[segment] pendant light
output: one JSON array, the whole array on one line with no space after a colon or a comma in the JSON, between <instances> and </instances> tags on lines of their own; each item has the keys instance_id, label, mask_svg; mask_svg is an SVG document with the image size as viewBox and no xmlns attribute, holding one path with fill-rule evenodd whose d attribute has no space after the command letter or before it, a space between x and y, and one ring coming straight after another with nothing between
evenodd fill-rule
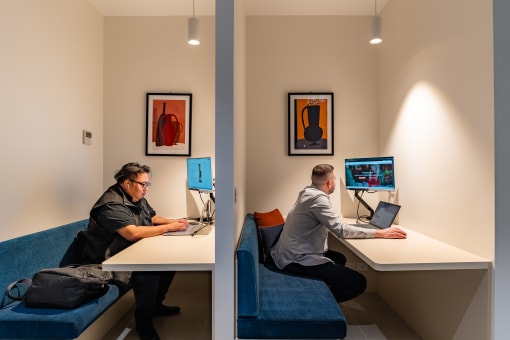
<instances>
[{"instance_id":1,"label":"pendant light","mask_svg":"<svg viewBox=\"0 0 510 340\"><path fill-rule=\"evenodd\" d=\"M191 45L198 45L200 44L199 33L199 19L195 17L195 7L194 0L193 1L193 15L192 17L188 19L188 44Z\"/></svg>"},{"instance_id":2,"label":"pendant light","mask_svg":"<svg viewBox=\"0 0 510 340\"><path fill-rule=\"evenodd\" d=\"M375 6L375 12L373 17L371 21L371 31L372 35L371 36L370 44L378 44L382 42L381 33L381 17L377 15L377 0L374 0Z\"/></svg>"}]
</instances>

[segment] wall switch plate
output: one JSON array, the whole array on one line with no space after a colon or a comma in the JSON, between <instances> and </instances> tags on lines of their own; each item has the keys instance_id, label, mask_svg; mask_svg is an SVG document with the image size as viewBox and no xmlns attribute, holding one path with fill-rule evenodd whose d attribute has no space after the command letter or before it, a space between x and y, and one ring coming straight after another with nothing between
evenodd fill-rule
<instances>
[{"instance_id":1,"label":"wall switch plate","mask_svg":"<svg viewBox=\"0 0 510 340\"><path fill-rule=\"evenodd\" d=\"M92 144L92 133L90 131L84 130L83 131L83 144L90 145Z\"/></svg>"}]
</instances>

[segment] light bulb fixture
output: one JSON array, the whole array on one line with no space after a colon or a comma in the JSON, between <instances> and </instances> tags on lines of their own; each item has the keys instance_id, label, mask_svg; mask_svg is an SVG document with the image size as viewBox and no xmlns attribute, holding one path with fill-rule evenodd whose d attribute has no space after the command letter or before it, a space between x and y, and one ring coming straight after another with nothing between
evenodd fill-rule
<instances>
[{"instance_id":1,"label":"light bulb fixture","mask_svg":"<svg viewBox=\"0 0 510 340\"><path fill-rule=\"evenodd\" d=\"M194 0L193 1L193 15L192 17L188 19L188 44L191 45L198 45L200 44L199 33L199 22L198 18L195 18L195 7Z\"/></svg>"},{"instance_id":2,"label":"light bulb fixture","mask_svg":"<svg viewBox=\"0 0 510 340\"><path fill-rule=\"evenodd\" d=\"M378 44L382 42L381 33L381 17L377 15L377 0L374 0L375 4L375 12L373 17L371 21L371 37L370 44Z\"/></svg>"}]
</instances>

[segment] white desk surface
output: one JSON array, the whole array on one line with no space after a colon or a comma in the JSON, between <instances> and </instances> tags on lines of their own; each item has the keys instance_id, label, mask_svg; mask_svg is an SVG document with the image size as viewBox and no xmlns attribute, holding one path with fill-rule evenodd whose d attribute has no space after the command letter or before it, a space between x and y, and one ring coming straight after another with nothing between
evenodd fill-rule
<instances>
[{"instance_id":1,"label":"white desk surface","mask_svg":"<svg viewBox=\"0 0 510 340\"><path fill-rule=\"evenodd\" d=\"M406 228L399 225L399 227L407 232L407 239L339 239L346 247L352 251L374 269L378 271L404 271L427 270L447 270L470 269L488 269L491 261L461 249ZM356 223L355 219L344 218L345 222L351 224Z\"/></svg>"},{"instance_id":2,"label":"white desk surface","mask_svg":"<svg viewBox=\"0 0 510 340\"><path fill-rule=\"evenodd\" d=\"M215 230L214 226L207 226L195 236L158 236L146 238L140 240L102 263L102 269L112 271L213 271L215 262Z\"/></svg>"}]
</instances>

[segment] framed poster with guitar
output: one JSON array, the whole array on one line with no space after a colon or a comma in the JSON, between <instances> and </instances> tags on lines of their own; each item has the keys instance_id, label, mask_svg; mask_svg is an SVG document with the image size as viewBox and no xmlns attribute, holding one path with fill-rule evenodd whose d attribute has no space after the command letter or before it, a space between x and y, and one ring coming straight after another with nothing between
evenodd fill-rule
<instances>
[{"instance_id":1,"label":"framed poster with guitar","mask_svg":"<svg viewBox=\"0 0 510 340\"><path fill-rule=\"evenodd\" d=\"M188 93L147 93L146 114L146 155L187 156L191 156L191 135L192 101L192 94Z\"/></svg>"}]
</instances>

